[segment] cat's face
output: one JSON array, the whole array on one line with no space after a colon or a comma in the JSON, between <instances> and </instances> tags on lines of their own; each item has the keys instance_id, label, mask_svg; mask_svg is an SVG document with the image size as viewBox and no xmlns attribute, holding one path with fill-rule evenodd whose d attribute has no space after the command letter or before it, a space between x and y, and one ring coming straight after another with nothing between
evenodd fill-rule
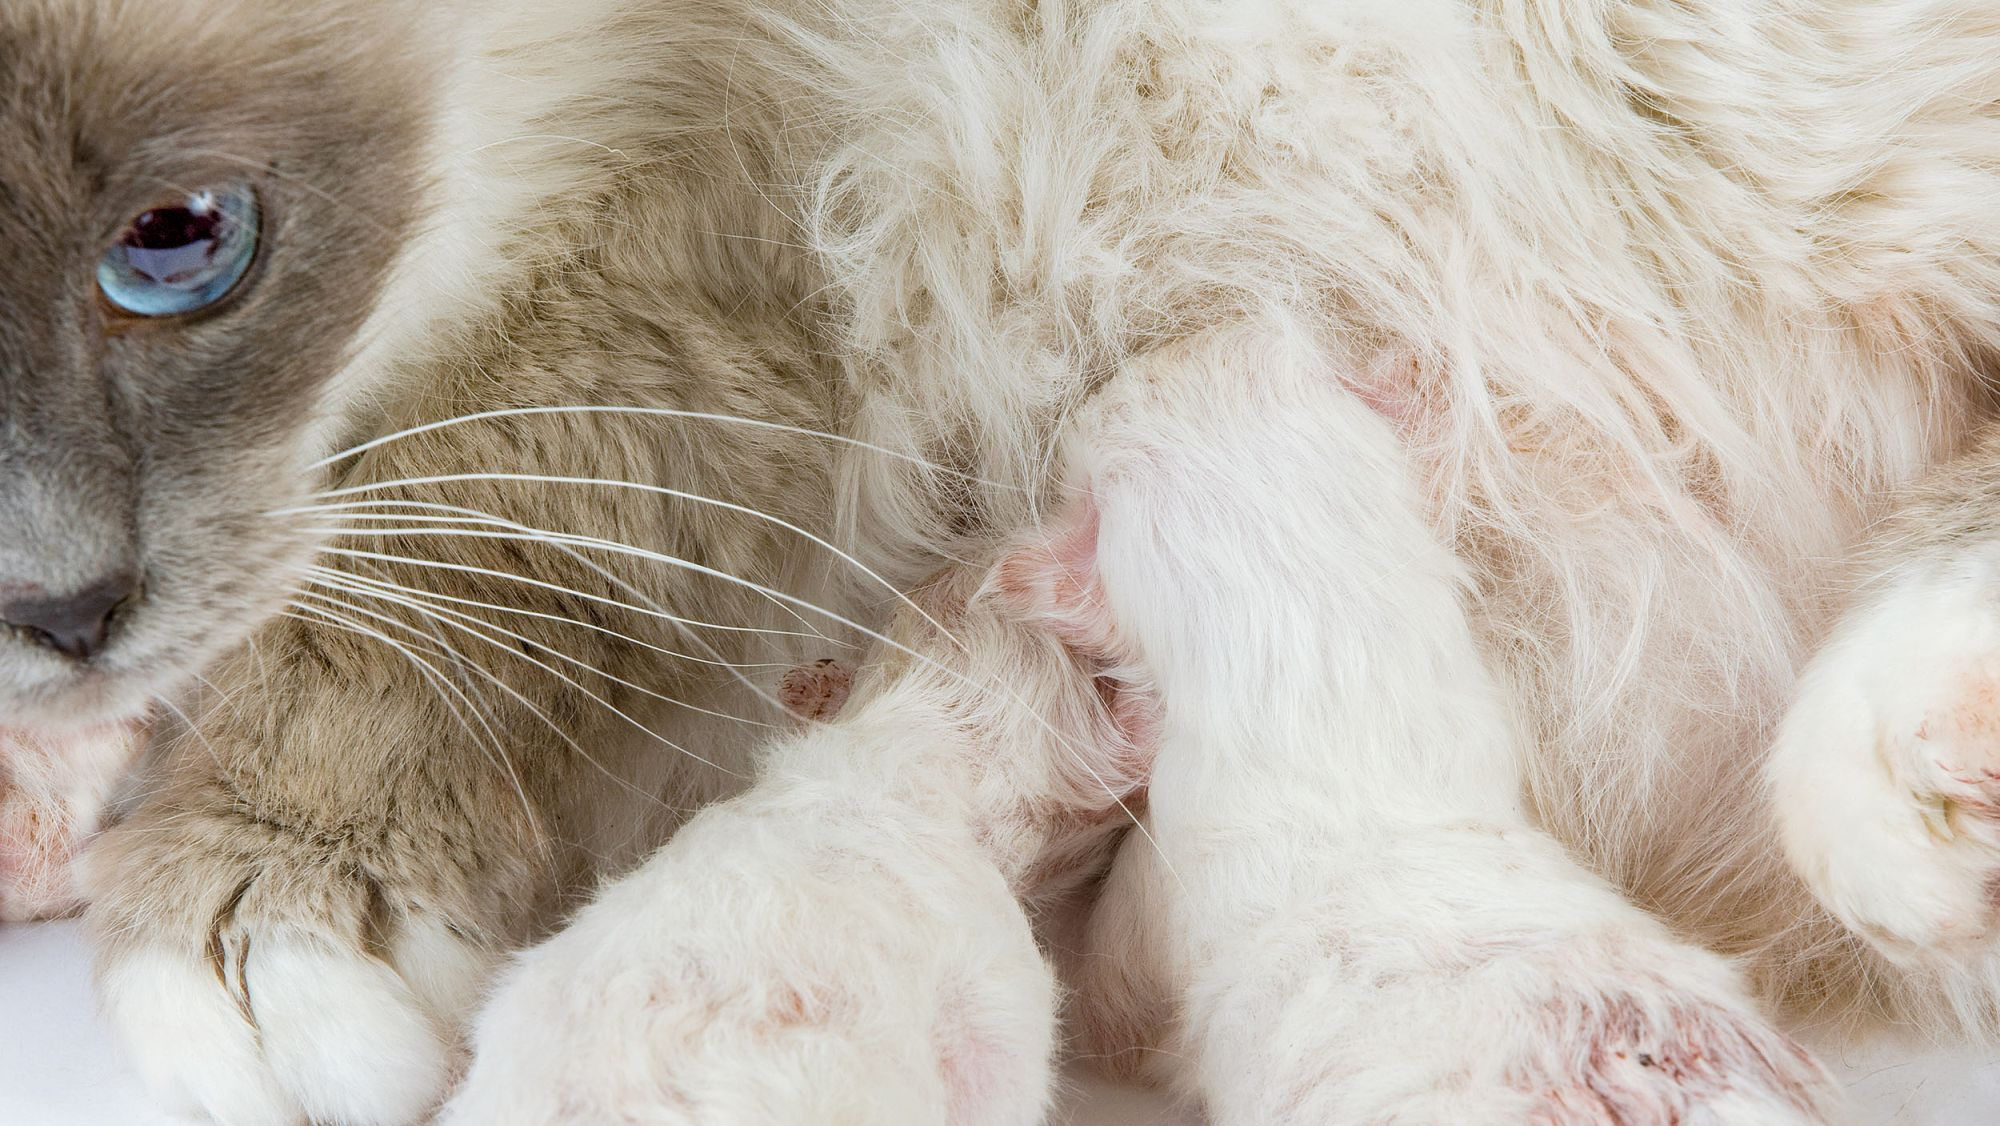
<instances>
[{"instance_id":1,"label":"cat's face","mask_svg":"<svg viewBox=\"0 0 2000 1126\"><path fill-rule=\"evenodd\" d=\"M0 622L0 726L59 727L129 716L241 638L280 605L311 548L308 519L270 515L307 498L328 386L340 377L414 218L427 74L408 55L408 30L377 16L386 5L270 0L5 0L0 5Z\"/></svg>"}]
</instances>

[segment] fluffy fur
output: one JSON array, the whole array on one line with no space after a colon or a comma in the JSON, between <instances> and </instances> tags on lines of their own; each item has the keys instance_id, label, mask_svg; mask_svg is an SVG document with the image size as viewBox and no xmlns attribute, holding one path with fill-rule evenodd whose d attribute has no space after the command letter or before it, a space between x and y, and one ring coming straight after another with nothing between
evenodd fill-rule
<instances>
[{"instance_id":1,"label":"fluffy fur","mask_svg":"<svg viewBox=\"0 0 2000 1126\"><path fill-rule=\"evenodd\" d=\"M1166 1044L1223 1121L1450 1119L1471 1105L1569 1120L1816 1115L1832 1104L1823 1077L1761 1024L1733 973L1713 952L1740 957L1750 989L1779 1010L1986 1037L1997 1023L1986 950L1899 967L1876 950L1895 903L1857 866L1814 851L1810 812L1848 792L1787 784L1823 739L1794 741L1777 774L1790 865L1760 780L1760 751L1830 607L1835 561L1884 501L1955 448L1984 406L1980 380L2000 329L2000 21L1978 4L845 0L835 5L619 0L386 5L331 27L351 51L392 43L423 92L418 207L366 323L291 420L295 442L329 455L355 442L456 413L574 403L671 408L833 432L837 439L696 418L511 415L431 430L264 482L302 501L329 487L496 471L615 478L717 498L777 516L778 525L680 496L460 477L394 488L390 543L345 519L287 525L276 549L335 548L310 621L267 622L253 645L212 670L152 794L99 851L95 880L106 1002L149 1075L224 1120L401 1121L431 1105L484 970L700 804L741 787L759 731L707 713L781 718L775 675L718 673L716 663L792 667L825 641L672 623L802 631L793 610L717 572L878 622L892 601L824 538L898 588L1059 508L1062 488L1100 489L1098 546L1112 625L1159 680L1164 713L1149 837L1127 841L1103 889L1080 1017L1111 1049ZM515 1038L545 1026L573 1057L626 1027L591 1024L590 1001L682 927L781 977L796 949L756 922L788 919L799 855L867 831L851 819L827 838L759 836L759 802L681 838L516 967L482 1028L463 1113L656 1105L664 1060L624 1038L589 1104L555 1103ZM994 1091L964 1121L1032 1117L1032 1066L991 1072L991 1086L948 1081L899 1041L896 1064L918 1085L862 1092L916 1121L949 1097ZM220 26L239 4L37 0L44 21L90 28L92 58L130 58L129 13ZM611 556L610 576L577 560L573 544L438 535L436 516L466 508L526 527L592 534L694 563ZM771 892L737 921L688 917L705 869L753 872ZM953 908L1001 911L994 881L953 865L892 874ZM429 674L384 643L444 629L486 671ZM458 599L487 642L423 620L383 582ZM729 1106L811 1105L821 1072L785 1072ZM712 765L691 764L578 695L579 684ZM1005 913L990 964L1041 982ZM1960 852L1916 850L1965 906ZM36 20L0 15L0 37L39 44ZM560 649L594 671L500 658ZM920 1013L934 963L905 983ZM862 741L902 762L903 734ZM333 2L287 5L300 27Z\"/></svg>"}]
</instances>

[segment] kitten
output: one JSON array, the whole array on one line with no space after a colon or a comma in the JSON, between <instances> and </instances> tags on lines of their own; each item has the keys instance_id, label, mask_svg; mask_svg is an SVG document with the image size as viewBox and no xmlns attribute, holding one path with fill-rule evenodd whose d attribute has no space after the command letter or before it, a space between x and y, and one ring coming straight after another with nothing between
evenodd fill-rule
<instances>
[{"instance_id":1,"label":"kitten","mask_svg":"<svg viewBox=\"0 0 2000 1126\"><path fill-rule=\"evenodd\" d=\"M1882 923L1883 877L1835 849L1881 836L1835 789L1784 784L1767 809L1760 753L1827 605L1818 582L1897 487L1950 454L1986 407L1979 381L2000 324L2000 131L1992 121L2000 29L1973 7L1492 0L736 3L732 0L19 0L0 10L0 361L8 403L0 433L0 707L38 740L154 717L138 801L86 861L105 1010L159 1096L225 1121L412 1122L445 1097L493 970L692 817L689 829L514 963L477 1028L458 1121L730 1118L734 1106L836 1109L870 1036L900 1044L869 1104L980 1121L1031 1121L1044 1105L1055 1005L1005 865L930 812L884 863L945 867L940 904L859 883L829 908L883 911L849 940L771 907L819 878L742 821L815 787L861 802L849 762L902 764L983 810L1038 791L989 793L856 699L832 726L789 737L782 674L864 636L952 559L988 562L1083 490L1099 523L1049 524L1062 574L1094 583L1099 659L1159 688L1145 824L1098 873L1099 834L1071 852L1073 804L1026 802L1028 870L1101 881L1074 950L1075 1024L1102 1052L1167 1061L1217 1121L1812 1119L1837 1102L1823 1075L1753 1012L1910 1021L1959 1037L1993 1033L1989 946ZM1003 1033L903 992L857 1023L824 1006L900 965L898 919L941 955L926 986L1020 984ZM679 1053L712 1032L806 1027L826 1053ZM1970 930L1966 848L1899 852L1953 893L1937 916ZM1088 704L1093 651L1050 619L1071 653L1029 683ZM580 1093L549 1070L586 1061L603 1081ZM986 919L996 945L948 945Z\"/></svg>"}]
</instances>

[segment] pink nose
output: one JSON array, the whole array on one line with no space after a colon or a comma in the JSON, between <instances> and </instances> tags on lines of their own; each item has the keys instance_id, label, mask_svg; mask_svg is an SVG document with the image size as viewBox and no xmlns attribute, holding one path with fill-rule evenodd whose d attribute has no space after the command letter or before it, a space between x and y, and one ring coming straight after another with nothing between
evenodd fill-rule
<instances>
[{"instance_id":1,"label":"pink nose","mask_svg":"<svg viewBox=\"0 0 2000 1126\"><path fill-rule=\"evenodd\" d=\"M0 620L26 633L29 638L74 660L86 660L103 649L117 611L137 595L138 579L130 573L121 573L88 585L70 595L55 597L23 597L0 603Z\"/></svg>"}]
</instances>

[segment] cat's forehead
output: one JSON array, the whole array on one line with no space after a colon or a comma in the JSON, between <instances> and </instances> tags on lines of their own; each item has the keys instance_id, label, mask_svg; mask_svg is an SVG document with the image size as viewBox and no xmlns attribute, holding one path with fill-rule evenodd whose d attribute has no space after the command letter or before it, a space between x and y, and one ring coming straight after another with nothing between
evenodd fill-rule
<instances>
[{"instance_id":1,"label":"cat's forehead","mask_svg":"<svg viewBox=\"0 0 2000 1126\"><path fill-rule=\"evenodd\" d=\"M230 166L261 166L327 149L346 149L420 112L424 59L392 3L379 5L323 0L5 0L0 3L0 194L60 190L76 206L75 192L110 193L114 206L130 206L132 193L225 174Z\"/></svg>"}]
</instances>

